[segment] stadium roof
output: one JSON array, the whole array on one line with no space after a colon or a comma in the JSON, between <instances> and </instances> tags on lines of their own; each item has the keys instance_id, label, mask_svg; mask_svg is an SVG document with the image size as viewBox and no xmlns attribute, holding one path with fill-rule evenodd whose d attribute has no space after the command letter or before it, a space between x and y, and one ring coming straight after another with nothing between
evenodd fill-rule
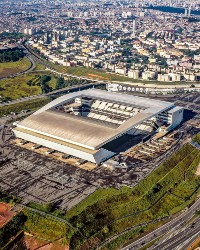
<instances>
[{"instance_id":1,"label":"stadium roof","mask_svg":"<svg viewBox=\"0 0 200 250\"><path fill-rule=\"evenodd\" d=\"M125 133L132 128L144 121L149 119L157 114L174 106L172 103L149 99L125 94L117 93L94 89L90 89L64 95L49 103L37 111L33 114L17 124L17 126L37 133L40 133L47 136L73 144L91 149L97 149L113 139ZM140 112L128 119L122 124L117 127L108 126L102 122L91 122L91 119L81 119L74 115L64 115L61 113L54 111L51 109L77 97L90 97L94 99L105 100L114 103L121 103L143 108Z\"/></svg>"}]
</instances>

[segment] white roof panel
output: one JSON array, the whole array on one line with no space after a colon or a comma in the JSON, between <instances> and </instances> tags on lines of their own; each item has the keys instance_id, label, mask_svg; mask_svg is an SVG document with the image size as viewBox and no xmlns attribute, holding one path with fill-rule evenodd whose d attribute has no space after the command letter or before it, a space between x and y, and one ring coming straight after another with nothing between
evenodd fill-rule
<instances>
[{"instance_id":1,"label":"white roof panel","mask_svg":"<svg viewBox=\"0 0 200 250\"><path fill-rule=\"evenodd\" d=\"M111 92L94 89L90 89L64 95L49 103L37 111L33 114L17 124L17 126L49 136L53 138L61 139L67 142L93 149L97 149L121 134L122 134L139 124L161 112L174 106L172 103L159 101L146 98ZM98 105L102 100L111 103L118 103L122 105L141 107L144 109L130 118L120 125L115 127L110 126L102 121L92 122L92 118L87 119L87 117L79 117L71 115L60 114L58 111L50 110L50 109L69 101L77 97L82 97L83 95L97 100ZM107 117L106 121L110 121ZM119 109L117 109L118 113Z\"/></svg>"}]
</instances>

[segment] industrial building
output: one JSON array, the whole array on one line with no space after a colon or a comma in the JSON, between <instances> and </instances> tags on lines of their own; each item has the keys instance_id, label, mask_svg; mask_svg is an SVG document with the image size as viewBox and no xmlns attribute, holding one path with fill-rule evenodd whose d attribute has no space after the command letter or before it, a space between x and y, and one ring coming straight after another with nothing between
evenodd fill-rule
<instances>
[{"instance_id":1,"label":"industrial building","mask_svg":"<svg viewBox=\"0 0 200 250\"><path fill-rule=\"evenodd\" d=\"M120 137L126 134L136 135L144 133L159 132L164 132L169 131L179 125L183 119L183 108L177 107L172 103L155 100L119 93L110 92L96 89L89 89L61 96L43 107L22 121L15 123L14 132L16 137L71 155L98 164L106 160L114 155L114 151L107 149L107 144L112 142L114 146L116 140Z\"/></svg>"}]
</instances>

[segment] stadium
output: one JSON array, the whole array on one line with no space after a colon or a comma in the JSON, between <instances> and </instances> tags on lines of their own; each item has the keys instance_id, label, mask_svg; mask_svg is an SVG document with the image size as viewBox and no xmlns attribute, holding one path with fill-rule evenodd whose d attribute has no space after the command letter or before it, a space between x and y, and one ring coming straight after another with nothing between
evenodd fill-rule
<instances>
[{"instance_id":1,"label":"stadium","mask_svg":"<svg viewBox=\"0 0 200 250\"><path fill-rule=\"evenodd\" d=\"M183 119L183 108L175 106L173 103L166 102L140 97L120 93L116 93L95 89L90 89L64 95L52 101L22 121L16 122L13 130L17 138L23 139L52 149L67 154L98 164L112 157L116 153L106 148L107 144L111 142L114 144L116 140L126 134L134 135L143 134L145 135L153 133L166 133L173 129L181 123Z\"/></svg>"}]
</instances>

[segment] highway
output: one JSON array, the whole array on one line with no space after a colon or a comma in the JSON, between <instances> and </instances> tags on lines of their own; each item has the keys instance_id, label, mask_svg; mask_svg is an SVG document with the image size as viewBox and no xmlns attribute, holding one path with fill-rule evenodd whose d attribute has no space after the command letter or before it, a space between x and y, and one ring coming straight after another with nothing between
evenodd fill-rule
<instances>
[{"instance_id":1,"label":"highway","mask_svg":"<svg viewBox=\"0 0 200 250\"><path fill-rule=\"evenodd\" d=\"M147 244L152 241L155 240L163 235L168 233L170 230L179 228L184 222L184 224L191 219L197 210L200 210L200 199L198 199L187 211L183 212L178 216L169 222L160 227L148 234L139 239L125 247L120 250L134 250L139 249ZM159 246L161 245L157 245L155 249L166 249ZM186 237L187 233L188 232L181 233L184 237ZM171 245L170 248L165 248L167 249L172 250ZM200 231L200 224L198 228ZM178 240L178 243L176 241L176 246L179 242ZM181 244L181 240L180 238L180 242ZM196 228L195 226L194 230ZM189 231L188 231L189 233L191 232Z\"/></svg>"},{"instance_id":2,"label":"highway","mask_svg":"<svg viewBox=\"0 0 200 250\"><path fill-rule=\"evenodd\" d=\"M200 229L199 232L191 237L191 238L186 241L180 245L179 244L179 249L176 250L183 250L187 249L192 246L193 246L194 242L200 238L200 233L199 235Z\"/></svg>"},{"instance_id":3,"label":"highway","mask_svg":"<svg viewBox=\"0 0 200 250\"><path fill-rule=\"evenodd\" d=\"M200 233L200 218L198 215L198 217L191 221L190 223L186 224L186 222L182 223L180 226L180 227L172 229L166 236L161 238L158 242L153 245L153 246L147 249L151 250L157 250L158 248L163 250L180 249L186 249L184 245L188 245L188 241L192 240L190 239L195 239ZM184 223L185 225L185 226L183 225Z\"/></svg>"},{"instance_id":4,"label":"highway","mask_svg":"<svg viewBox=\"0 0 200 250\"><path fill-rule=\"evenodd\" d=\"M175 249L180 249L179 245L180 246L181 244L181 249L185 249L184 247L184 243L187 242L188 239L193 238L195 239L198 236L196 235L200 235L200 224L192 230L190 230L186 232L182 232L175 236L173 237L175 238L170 239L170 242L165 242L161 245L160 245L155 248L153 249L158 249L157 247L159 247L159 249L168 250Z\"/></svg>"},{"instance_id":5,"label":"highway","mask_svg":"<svg viewBox=\"0 0 200 250\"><path fill-rule=\"evenodd\" d=\"M3 103L0 104L0 108L1 107L22 102L32 100L49 96L67 93L91 88L95 88L99 86L105 86L103 85L107 84L102 81L88 79L84 77L80 77L68 74L65 74L61 73L50 67L41 59L35 56L37 55L33 54L30 53L32 53L27 47L22 45L21 47L25 50L27 51L27 57L31 63L31 64L30 68L22 72L12 75L8 76L10 77L0 78L0 79L4 79L14 77L28 73L32 71L36 66L36 62L43 64L46 67L53 73L59 75L63 77L66 76L74 78L76 78L84 80L88 80L91 82L87 84L82 84L70 87L66 87L61 89L55 90L48 93L36 95L31 96L22 98L16 100L10 101Z\"/></svg>"}]
</instances>

